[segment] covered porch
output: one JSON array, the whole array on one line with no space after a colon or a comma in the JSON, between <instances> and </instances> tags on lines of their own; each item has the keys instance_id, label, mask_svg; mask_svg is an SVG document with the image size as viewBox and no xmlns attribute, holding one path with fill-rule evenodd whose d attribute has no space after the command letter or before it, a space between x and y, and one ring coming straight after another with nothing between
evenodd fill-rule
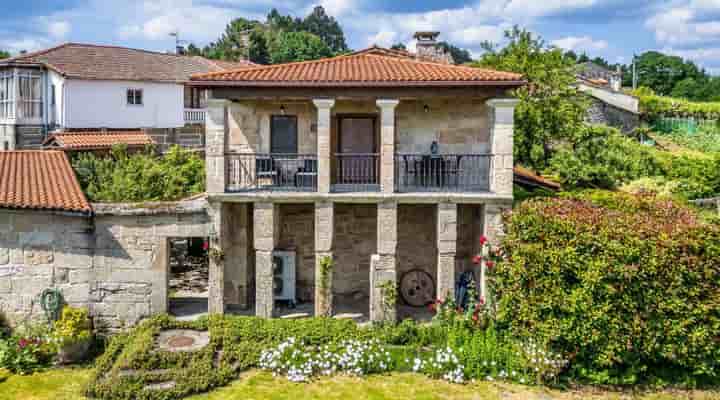
<instances>
[{"instance_id":1,"label":"covered porch","mask_svg":"<svg viewBox=\"0 0 720 400\"><path fill-rule=\"evenodd\" d=\"M359 203L321 201L301 203L281 202L219 203L213 207L213 219L221 221L212 240L225 256L221 261L211 259L209 312L223 312L272 317L328 316L353 319L361 322L402 319L429 320L433 314L426 306L436 299L454 296L456 279L465 271L472 271L481 291L484 283L483 267L472 264L471 257L479 251L477 238L482 235L494 237L499 232L500 214L505 205L477 203L464 204L446 203L365 202Z\"/></svg>"}]
</instances>

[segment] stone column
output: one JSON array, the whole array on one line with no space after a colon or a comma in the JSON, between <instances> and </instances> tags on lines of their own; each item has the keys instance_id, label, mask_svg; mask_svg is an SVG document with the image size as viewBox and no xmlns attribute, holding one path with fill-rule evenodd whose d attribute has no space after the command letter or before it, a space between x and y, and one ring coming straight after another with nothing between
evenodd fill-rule
<instances>
[{"instance_id":1,"label":"stone column","mask_svg":"<svg viewBox=\"0 0 720 400\"><path fill-rule=\"evenodd\" d=\"M490 152L492 155L491 169L489 177L490 183L490 191L499 194L512 195L513 191L513 140L514 118L514 109L519 100L513 99L489 99L486 104L490 107Z\"/></svg>"},{"instance_id":2,"label":"stone column","mask_svg":"<svg viewBox=\"0 0 720 400\"><path fill-rule=\"evenodd\" d=\"M222 259L210 256L209 258L208 287L208 312L212 314L223 314L225 309L224 304L224 282L225 278L224 265L224 256ZM225 229L226 224L222 223L225 216L223 202L210 202L208 209L210 216L210 236L209 241L210 249L214 249L218 250L224 254L226 247L224 246L226 234Z\"/></svg>"},{"instance_id":3,"label":"stone column","mask_svg":"<svg viewBox=\"0 0 720 400\"><path fill-rule=\"evenodd\" d=\"M453 203L439 203L437 206L436 221L437 232L436 234L438 258L437 263L437 285L436 296L440 299L445 299L454 297L455 274L455 263L457 244L457 205Z\"/></svg>"},{"instance_id":4,"label":"stone column","mask_svg":"<svg viewBox=\"0 0 720 400\"><path fill-rule=\"evenodd\" d=\"M331 110L335 103L334 99L313 99L313 102L317 108L317 143L318 173L317 184L319 193L330 193L331 159Z\"/></svg>"},{"instance_id":5,"label":"stone column","mask_svg":"<svg viewBox=\"0 0 720 400\"><path fill-rule=\"evenodd\" d=\"M395 189L395 170L394 166L395 148L395 107L399 104L399 100L393 99L379 99L375 101L381 111L380 170L380 184L382 193L393 193Z\"/></svg>"},{"instance_id":6,"label":"stone column","mask_svg":"<svg viewBox=\"0 0 720 400\"><path fill-rule=\"evenodd\" d=\"M323 273L323 263L327 258L333 260L334 218L334 206L332 202L326 201L315 203L315 316L331 316L333 312L333 303L332 290L333 272L331 268Z\"/></svg>"},{"instance_id":7,"label":"stone column","mask_svg":"<svg viewBox=\"0 0 720 400\"><path fill-rule=\"evenodd\" d=\"M273 252L279 239L279 215L277 205L269 202L263 202L261 203L254 203L254 236L255 258L256 280L256 296L255 301L256 313L257 317L272 318L274 310L273 271Z\"/></svg>"},{"instance_id":8,"label":"stone column","mask_svg":"<svg viewBox=\"0 0 720 400\"><path fill-rule=\"evenodd\" d=\"M250 277L248 275L248 247L252 244L248 243L249 237L248 231L249 227L249 221L248 204L244 203L226 203L224 214L227 228L226 229L227 234L222 242L227 244L225 255L225 282L224 289L225 303L229 305L235 305L246 310L249 306L248 302L249 298L248 290Z\"/></svg>"},{"instance_id":9,"label":"stone column","mask_svg":"<svg viewBox=\"0 0 720 400\"><path fill-rule=\"evenodd\" d=\"M370 270L370 321L396 321L397 275L397 261L396 257L398 218L397 202L389 201L378 204L377 217L377 254L372 256Z\"/></svg>"},{"instance_id":10,"label":"stone column","mask_svg":"<svg viewBox=\"0 0 720 400\"><path fill-rule=\"evenodd\" d=\"M226 188L226 171L225 154L226 148L227 126L228 100L211 99L208 102L208 107L206 121L206 144L205 148L206 158L206 190L208 194L217 193L224 193Z\"/></svg>"},{"instance_id":11,"label":"stone column","mask_svg":"<svg viewBox=\"0 0 720 400\"><path fill-rule=\"evenodd\" d=\"M512 205L511 203L505 205L501 204L486 204L483 208L483 235L487 238L489 243L493 246L497 246L502 239L504 232L502 220L502 213L507 210L511 209ZM488 297L487 282L487 267L484 260L481 266L480 290L481 296L489 301ZM483 252L483 256L487 256L487 252Z\"/></svg>"}]
</instances>

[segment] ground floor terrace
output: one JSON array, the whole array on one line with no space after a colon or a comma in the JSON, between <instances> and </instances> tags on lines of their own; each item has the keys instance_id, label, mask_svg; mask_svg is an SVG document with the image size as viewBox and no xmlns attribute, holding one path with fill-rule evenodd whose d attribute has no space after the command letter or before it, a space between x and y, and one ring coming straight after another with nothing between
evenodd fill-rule
<instances>
[{"instance_id":1,"label":"ground floor terrace","mask_svg":"<svg viewBox=\"0 0 720 400\"><path fill-rule=\"evenodd\" d=\"M472 263L472 257L480 251L479 236L498 237L501 212L509 206L502 201L461 203L453 202L407 202L394 199L379 201L330 201L211 201L210 256L208 311L246 314L264 317L285 317L320 315L352 318L358 320L429 319L432 315L428 306L434 299L454 296L457 277L470 270L481 291L484 283L483 267Z\"/></svg>"}]
</instances>

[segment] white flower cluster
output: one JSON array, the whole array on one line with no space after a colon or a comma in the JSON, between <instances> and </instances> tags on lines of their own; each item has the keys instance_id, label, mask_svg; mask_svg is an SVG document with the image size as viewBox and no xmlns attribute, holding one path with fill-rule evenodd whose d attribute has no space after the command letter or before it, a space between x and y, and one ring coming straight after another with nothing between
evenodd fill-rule
<instances>
[{"instance_id":1,"label":"white flower cluster","mask_svg":"<svg viewBox=\"0 0 720 400\"><path fill-rule=\"evenodd\" d=\"M331 375L337 373L343 373L360 376L370 373L384 372L390 370L392 365L392 359L389 352L383 349L378 340L365 341L351 340L344 341L339 345L325 345L318 348L308 346L292 337L276 347L262 352L260 357L259 364L261 368L272 371L274 375L286 375L291 382L307 382L312 376L323 375Z\"/></svg>"},{"instance_id":2,"label":"white flower cluster","mask_svg":"<svg viewBox=\"0 0 720 400\"><path fill-rule=\"evenodd\" d=\"M461 383L465 381L464 372L464 368L461 364L451 348L447 347L448 348L436 350L434 354L424 359L420 358L414 358L412 370L415 372L420 372L436 378L441 378L454 383Z\"/></svg>"},{"instance_id":3,"label":"white flower cluster","mask_svg":"<svg viewBox=\"0 0 720 400\"><path fill-rule=\"evenodd\" d=\"M547 350L531 339L526 343L521 346L523 355L529 368L531 373L541 378L548 379L554 378L568 365L569 361L565 359L560 355Z\"/></svg>"}]
</instances>

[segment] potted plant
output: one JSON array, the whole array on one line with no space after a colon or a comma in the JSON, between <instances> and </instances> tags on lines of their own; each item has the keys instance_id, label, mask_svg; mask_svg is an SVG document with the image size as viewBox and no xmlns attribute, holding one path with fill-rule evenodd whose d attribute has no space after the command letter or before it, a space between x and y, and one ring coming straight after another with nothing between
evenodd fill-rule
<instances>
[{"instance_id":1,"label":"potted plant","mask_svg":"<svg viewBox=\"0 0 720 400\"><path fill-rule=\"evenodd\" d=\"M55 323L52 336L58 348L58 363L63 364L69 364L81 361L87 356L92 340L92 334L91 325L87 309L67 306L62 309L61 318Z\"/></svg>"}]
</instances>

